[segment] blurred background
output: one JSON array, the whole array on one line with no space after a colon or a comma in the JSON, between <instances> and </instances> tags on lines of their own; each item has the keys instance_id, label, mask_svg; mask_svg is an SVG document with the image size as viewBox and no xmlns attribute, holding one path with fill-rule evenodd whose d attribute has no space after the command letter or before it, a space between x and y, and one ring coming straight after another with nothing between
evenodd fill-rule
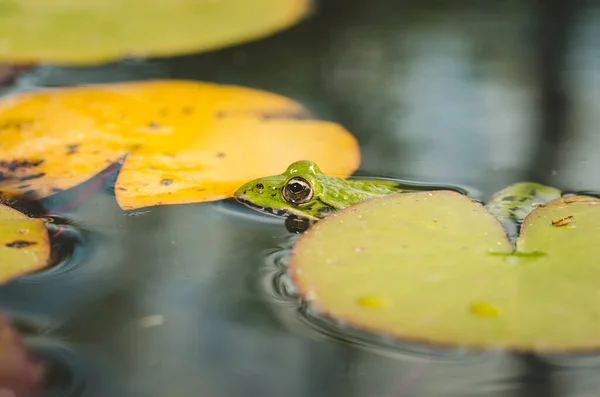
<instances>
[{"instance_id":1,"label":"blurred background","mask_svg":"<svg viewBox=\"0 0 600 397\"><path fill-rule=\"evenodd\" d=\"M484 197L514 181L532 180L568 190L600 191L600 1L566 0L508 1L321 0L307 18L291 28L259 40L205 53L150 59L131 58L91 68L36 65L5 81L4 93L23 89L163 78L188 79L249 86L285 95L309 107L317 116L342 124L360 140L362 158L361 171L376 175L452 184L469 189ZM16 281L0 288L0 303L16 316L36 338L49 341L47 350L63 361L47 388L47 395L92 396L329 397L333 396L380 397L552 396L599 397L598 363L593 356L550 358L497 353L440 356L433 352L419 354L376 348L364 349L316 329L294 308L271 292L277 266L290 244L282 222L240 217L239 208L227 202L160 207L125 215L107 190L92 197L68 217L86 231L80 248L83 252L70 271Z\"/></svg>"}]
</instances>

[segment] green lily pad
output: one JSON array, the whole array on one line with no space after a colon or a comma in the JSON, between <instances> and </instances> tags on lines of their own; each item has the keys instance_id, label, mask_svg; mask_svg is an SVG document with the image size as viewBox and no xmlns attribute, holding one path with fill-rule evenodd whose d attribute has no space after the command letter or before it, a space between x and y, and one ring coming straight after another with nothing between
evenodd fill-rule
<instances>
[{"instance_id":1,"label":"green lily pad","mask_svg":"<svg viewBox=\"0 0 600 397\"><path fill-rule=\"evenodd\" d=\"M0 284L9 281L16 277L41 269L47 265L50 255L51 248L48 233L45 224L45 220L37 218L31 218L20 212L4 205L0 204Z\"/></svg>"},{"instance_id":2,"label":"green lily pad","mask_svg":"<svg viewBox=\"0 0 600 397\"><path fill-rule=\"evenodd\" d=\"M525 218L514 251L498 219L485 206L455 192L438 191L399 194L373 199L345 209L319 222L307 231L294 246L289 270L300 296L324 315L343 320L353 327L412 341L478 348L507 348L519 350L552 352L596 349L600 347L600 261L600 199L584 196L565 196L538 207Z\"/></svg>"},{"instance_id":3,"label":"green lily pad","mask_svg":"<svg viewBox=\"0 0 600 397\"><path fill-rule=\"evenodd\" d=\"M126 56L168 56L185 53L211 50L264 37L294 25L310 11L312 0L88 0L84 1L76 0L0 0L0 61L15 62L45 62L79 64L91 64L109 61Z\"/></svg>"}]
</instances>

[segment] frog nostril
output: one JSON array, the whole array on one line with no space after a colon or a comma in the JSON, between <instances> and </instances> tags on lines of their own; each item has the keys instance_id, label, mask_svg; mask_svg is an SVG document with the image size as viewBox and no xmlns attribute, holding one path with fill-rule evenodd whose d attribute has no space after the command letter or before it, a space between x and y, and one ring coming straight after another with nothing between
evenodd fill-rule
<instances>
[{"instance_id":1,"label":"frog nostril","mask_svg":"<svg viewBox=\"0 0 600 397\"><path fill-rule=\"evenodd\" d=\"M260 190L264 189L264 185L261 183L257 183L256 186L256 188Z\"/></svg>"}]
</instances>

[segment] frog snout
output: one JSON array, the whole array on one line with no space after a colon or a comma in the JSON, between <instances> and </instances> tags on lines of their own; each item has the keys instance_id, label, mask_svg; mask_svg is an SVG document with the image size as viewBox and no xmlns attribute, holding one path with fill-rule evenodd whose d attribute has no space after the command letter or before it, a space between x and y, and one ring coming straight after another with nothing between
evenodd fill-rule
<instances>
[{"instance_id":1,"label":"frog snout","mask_svg":"<svg viewBox=\"0 0 600 397\"><path fill-rule=\"evenodd\" d=\"M237 200L244 198L246 196L245 191L244 189L240 188L234 194L234 198Z\"/></svg>"},{"instance_id":2,"label":"frog snout","mask_svg":"<svg viewBox=\"0 0 600 397\"><path fill-rule=\"evenodd\" d=\"M253 197L255 198L261 194L262 193L259 188L258 190L256 187L254 183L248 183L239 188L234 194L234 198L238 200L243 199L248 199L249 197Z\"/></svg>"}]
</instances>

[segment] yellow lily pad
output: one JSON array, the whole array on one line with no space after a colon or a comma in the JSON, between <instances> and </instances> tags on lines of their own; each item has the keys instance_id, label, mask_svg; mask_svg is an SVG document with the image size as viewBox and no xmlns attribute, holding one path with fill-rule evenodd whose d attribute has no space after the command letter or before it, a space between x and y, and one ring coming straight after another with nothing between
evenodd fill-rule
<instances>
[{"instance_id":1,"label":"yellow lily pad","mask_svg":"<svg viewBox=\"0 0 600 397\"><path fill-rule=\"evenodd\" d=\"M211 50L264 37L294 25L311 10L312 0L140 0L63 0L59 1L33 0L0 0L0 61L29 63L44 62L78 64L91 64L109 61L127 56L165 56Z\"/></svg>"},{"instance_id":2,"label":"yellow lily pad","mask_svg":"<svg viewBox=\"0 0 600 397\"><path fill-rule=\"evenodd\" d=\"M291 162L304 158L313 158L320 162L324 171L346 177L356 170L360 161L359 149L355 137L338 124L314 119L303 106L285 97L251 88L184 81L159 80L155 81L44 90L8 96L0 100L0 129L3 139L0 143L0 190L6 196L24 194L36 198L43 198L86 181L126 155L115 189L117 200L122 209L131 209L162 204L175 204L216 200L231 197L239 185L248 180L277 172Z\"/></svg>"},{"instance_id":3,"label":"yellow lily pad","mask_svg":"<svg viewBox=\"0 0 600 397\"><path fill-rule=\"evenodd\" d=\"M0 144L0 189L5 195L25 194L34 198L42 198L77 185L89 179L127 153L128 149L139 143L139 139L126 139L121 134L127 127L127 122L119 109L128 109L134 106L130 97L100 87L94 88L75 88L43 90L7 96L0 99L0 133L2 137Z\"/></svg>"},{"instance_id":4,"label":"yellow lily pad","mask_svg":"<svg viewBox=\"0 0 600 397\"><path fill-rule=\"evenodd\" d=\"M482 205L454 192L438 191L400 194L370 200L343 210L319 222L305 233L294 246L289 270L301 297L327 316L343 320L354 327L403 339L445 345L552 352L600 349L600 273L598 240L600 236L600 199L583 196L564 196L537 208L525 219L514 251L500 222Z\"/></svg>"},{"instance_id":5,"label":"yellow lily pad","mask_svg":"<svg viewBox=\"0 0 600 397\"><path fill-rule=\"evenodd\" d=\"M1 204L0 205L0 283L4 283L22 275L41 269L47 265L50 255L51 250L48 233L45 224L45 220L36 218L30 218L26 215L16 210Z\"/></svg>"}]
</instances>

